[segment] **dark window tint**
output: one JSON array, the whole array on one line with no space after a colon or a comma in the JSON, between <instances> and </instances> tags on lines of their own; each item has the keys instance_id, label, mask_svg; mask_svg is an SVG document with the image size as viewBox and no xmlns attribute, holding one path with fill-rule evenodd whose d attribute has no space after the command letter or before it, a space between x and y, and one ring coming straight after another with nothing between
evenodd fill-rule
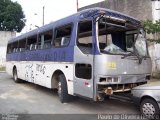
<instances>
[{"instance_id":1,"label":"dark window tint","mask_svg":"<svg viewBox=\"0 0 160 120\"><path fill-rule=\"evenodd\" d=\"M26 39L22 39L24 40L19 40L19 44L18 47L20 52L21 52L25 51L26 47Z\"/></svg>"},{"instance_id":2,"label":"dark window tint","mask_svg":"<svg viewBox=\"0 0 160 120\"><path fill-rule=\"evenodd\" d=\"M18 41L14 42L9 45L9 51L10 53L14 53L18 52Z\"/></svg>"},{"instance_id":3,"label":"dark window tint","mask_svg":"<svg viewBox=\"0 0 160 120\"><path fill-rule=\"evenodd\" d=\"M133 47L134 45L135 39L137 36L138 31L134 30L135 31L127 31L126 34L126 50L129 51L133 51Z\"/></svg>"},{"instance_id":4,"label":"dark window tint","mask_svg":"<svg viewBox=\"0 0 160 120\"><path fill-rule=\"evenodd\" d=\"M75 69L75 74L77 78L87 79L91 79L92 75L92 68L90 64L76 64Z\"/></svg>"},{"instance_id":5,"label":"dark window tint","mask_svg":"<svg viewBox=\"0 0 160 120\"><path fill-rule=\"evenodd\" d=\"M29 37L27 39L27 50L33 50L37 49L37 35Z\"/></svg>"},{"instance_id":6,"label":"dark window tint","mask_svg":"<svg viewBox=\"0 0 160 120\"><path fill-rule=\"evenodd\" d=\"M12 51L11 44L8 44L7 47L7 51L8 55L10 53L12 53Z\"/></svg>"}]
</instances>

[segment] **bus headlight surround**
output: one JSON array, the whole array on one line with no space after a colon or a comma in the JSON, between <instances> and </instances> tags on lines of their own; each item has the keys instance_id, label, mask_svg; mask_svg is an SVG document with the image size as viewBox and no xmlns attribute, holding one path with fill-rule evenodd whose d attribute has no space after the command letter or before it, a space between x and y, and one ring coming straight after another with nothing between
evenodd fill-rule
<instances>
[{"instance_id":1,"label":"bus headlight surround","mask_svg":"<svg viewBox=\"0 0 160 120\"><path fill-rule=\"evenodd\" d=\"M114 77L108 76L110 77L100 78L100 82L113 83L119 83L120 81L120 77Z\"/></svg>"}]
</instances>

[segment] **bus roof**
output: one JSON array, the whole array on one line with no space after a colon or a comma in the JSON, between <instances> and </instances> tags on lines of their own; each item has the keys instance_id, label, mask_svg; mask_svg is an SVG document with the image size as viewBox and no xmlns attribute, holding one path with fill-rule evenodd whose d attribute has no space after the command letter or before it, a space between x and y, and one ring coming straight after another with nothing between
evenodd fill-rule
<instances>
[{"instance_id":1,"label":"bus roof","mask_svg":"<svg viewBox=\"0 0 160 120\"><path fill-rule=\"evenodd\" d=\"M16 37L11 39L8 43L12 43L19 40L25 39L30 36L36 35L37 33L41 33L52 29L53 27L57 27L65 24L73 22L79 19L83 19L90 16L91 17L92 15L96 15L96 14L101 12L99 11L103 11L107 13L107 15L114 17L115 17L119 18L124 19L133 23L139 26L142 23L136 19L132 17L121 13L116 11L104 8L94 7L96 8L91 8L83 10L67 17L61 19L56 21L43 26L36 29L28 32Z\"/></svg>"}]
</instances>

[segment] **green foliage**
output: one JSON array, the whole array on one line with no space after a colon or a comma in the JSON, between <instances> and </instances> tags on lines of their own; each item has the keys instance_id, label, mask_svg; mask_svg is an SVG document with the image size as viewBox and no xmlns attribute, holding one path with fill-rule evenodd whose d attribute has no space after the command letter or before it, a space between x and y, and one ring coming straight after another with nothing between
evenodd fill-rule
<instances>
[{"instance_id":1,"label":"green foliage","mask_svg":"<svg viewBox=\"0 0 160 120\"><path fill-rule=\"evenodd\" d=\"M147 21L143 21L144 28L147 33L150 34L154 34L152 35L157 36L156 38L152 39L148 39L148 41L153 42L160 43L160 38L158 38L158 36L156 35L160 34L160 20L158 21L153 22L149 20L145 20Z\"/></svg>"},{"instance_id":2,"label":"green foliage","mask_svg":"<svg viewBox=\"0 0 160 120\"><path fill-rule=\"evenodd\" d=\"M20 32L23 28L25 25L25 19L24 19L25 17L23 12L22 9L21 5L16 2L12 2L11 0L0 0L0 31L15 31Z\"/></svg>"},{"instance_id":3,"label":"green foliage","mask_svg":"<svg viewBox=\"0 0 160 120\"><path fill-rule=\"evenodd\" d=\"M160 39L155 39L157 40L153 39L147 39L149 42L153 42L157 44L160 44Z\"/></svg>"}]
</instances>

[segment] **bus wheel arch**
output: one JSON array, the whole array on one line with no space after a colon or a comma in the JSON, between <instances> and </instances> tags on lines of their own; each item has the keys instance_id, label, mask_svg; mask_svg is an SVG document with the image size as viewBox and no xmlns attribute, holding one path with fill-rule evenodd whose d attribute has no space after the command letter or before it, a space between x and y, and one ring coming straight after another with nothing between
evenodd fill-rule
<instances>
[{"instance_id":1,"label":"bus wheel arch","mask_svg":"<svg viewBox=\"0 0 160 120\"><path fill-rule=\"evenodd\" d=\"M51 80L52 84L52 88L55 89L57 89L58 95L61 102L61 103L68 102L69 102L71 97L68 93L68 88L67 81L65 75L62 71L58 70L56 71L55 71L52 77L52 82Z\"/></svg>"},{"instance_id":2,"label":"bus wheel arch","mask_svg":"<svg viewBox=\"0 0 160 120\"><path fill-rule=\"evenodd\" d=\"M60 75L64 75L65 76L63 72L61 70L58 70L54 71L54 72L52 76L51 83L51 88L56 89L58 88L59 77Z\"/></svg>"},{"instance_id":3,"label":"bus wheel arch","mask_svg":"<svg viewBox=\"0 0 160 120\"><path fill-rule=\"evenodd\" d=\"M17 69L15 65L14 65L12 70L12 74L13 74L15 69Z\"/></svg>"},{"instance_id":4,"label":"bus wheel arch","mask_svg":"<svg viewBox=\"0 0 160 120\"><path fill-rule=\"evenodd\" d=\"M12 72L13 76L13 80L17 83L21 82L20 81L20 79L18 77L17 68L14 64Z\"/></svg>"}]
</instances>

